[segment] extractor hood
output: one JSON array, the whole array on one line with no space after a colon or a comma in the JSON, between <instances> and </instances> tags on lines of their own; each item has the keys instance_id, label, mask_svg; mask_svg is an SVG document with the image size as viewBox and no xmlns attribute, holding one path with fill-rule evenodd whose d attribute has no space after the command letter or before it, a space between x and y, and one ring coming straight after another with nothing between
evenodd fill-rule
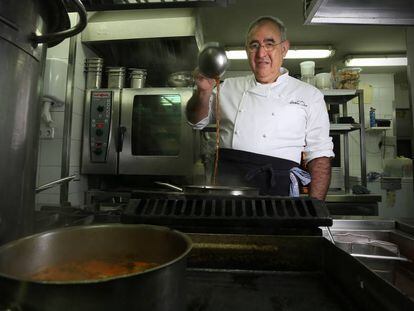
<instances>
[{"instance_id":1,"label":"extractor hood","mask_svg":"<svg viewBox=\"0 0 414 311\"><path fill-rule=\"evenodd\" d=\"M192 70L196 67L198 52L203 44L203 37L196 8L182 8L180 9L156 9L136 10L102 11L89 13L88 24L82 35L82 42L94 50L103 59L106 66L119 66L137 68L147 69L147 86L165 86L169 74L179 71L187 71Z\"/></svg>"},{"instance_id":2,"label":"extractor hood","mask_svg":"<svg viewBox=\"0 0 414 311\"><path fill-rule=\"evenodd\" d=\"M202 39L199 33L200 28L197 24L198 20L196 10L187 8L188 9L169 9L137 10L103 11L90 13L87 27L82 33L82 41L87 43L91 42L121 40L129 40L155 38L195 36L196 40Z\"/></svg>"},{"instance_id":3,"label":"extractor hood","mask_svg":"<svg viewBox=\"0 0 414 311\"><path fill-rule=\"evenodd\" d=\"M84 6L87 11L121 10L141 9L174 8L201 7L216 7L214 6L226 7L230 2L235 0L81 0ZM69 10L71 10L71 6L69 4Z\"/></svg>"},{"instance_id":4,"label":"extractor hood","mask_svg":"<svg viewBox=\"0 0 414 311\"><path fill-rule=\"evenodd\" d=\"M400 25L414 25L414 0L303 0L304 6L304 10L305 24L355 24Z\"/></svg>"}]
</instances>

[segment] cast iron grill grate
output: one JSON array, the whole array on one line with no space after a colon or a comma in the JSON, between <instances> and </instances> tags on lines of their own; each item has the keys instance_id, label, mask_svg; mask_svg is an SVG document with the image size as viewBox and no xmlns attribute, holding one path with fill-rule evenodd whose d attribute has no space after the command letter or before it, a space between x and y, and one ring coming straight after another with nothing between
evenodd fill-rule
<instances>
[{"instance_id":1,"label":"cast iron grill grate","mask_svg":"<svg viewBox=\"0 0 414 311\"><path fill-rule=\"evenodd\" d=\"M180 196L174 197L142 197L131 199L122 216L122 221L126 223L147 223L165 225L220 226L275 226L289 228L331 226L332 222L324 202L309 198L295 198L261 197L254 198L248 197L213 197L199 196L186 197Z\"/></svg>"}]
</instances>

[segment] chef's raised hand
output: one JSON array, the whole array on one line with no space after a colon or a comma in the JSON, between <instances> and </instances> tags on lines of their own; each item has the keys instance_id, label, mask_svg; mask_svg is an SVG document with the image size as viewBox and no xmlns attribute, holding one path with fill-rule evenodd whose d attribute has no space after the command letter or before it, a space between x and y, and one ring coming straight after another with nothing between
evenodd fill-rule
<instances>
[{"instance_id":1,"label":"chef's raised hand","mask_svg":"<svg viewBox=\"0 0 414 311\"><path fill-rule=\"evenodd\" d=\"M210 96L212 95L215 84L215 80L203 76L199 71L197 67L193 73L196 89L187 104L186 108L186 112L187 118L190 122L194 124L198 123L202 119L206 118L209 112L209 106Z\"/></svg>"},{"instance_id":2,"label":"chef's raised hand","mask_svg":"<svg viewBox=\"0 0 414 311\"><path fill-rule=\"evenodd\" d=\"M201 74L198 68L197 68L193 71L193 75L195 83L199 92L208 93L206 94L211 94L216 83L214 79L212 79L208 78Z\"/></svg>"}]
</instances>

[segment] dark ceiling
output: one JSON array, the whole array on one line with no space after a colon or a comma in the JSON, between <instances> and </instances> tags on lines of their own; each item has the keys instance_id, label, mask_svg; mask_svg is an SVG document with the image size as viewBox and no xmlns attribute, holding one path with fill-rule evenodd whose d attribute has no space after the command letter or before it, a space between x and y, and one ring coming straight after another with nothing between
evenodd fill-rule
<instances>
[{"instance_id":1,"label":"dark ceiling","mask_svg":"<svg viewBox=\"0 0 414 311\"><path fill-rule=\"evenodd\" d=\"M288 38L292 45L331 45L336 52L333 58L325 60L316 60L316 72L329 71L331 64L336 64L339 68L343 66L343 61L346 56L352 54L357 55L406 54L406 26L339 25L303 25L304 21L302 4L302 0L292 0L288 1L280 0L232 0L227 7L221 7L199 8L205 41L216 41L225 46L243 46L246 28L252 20L259 16L266 15L273 15L283 20L288 30ZM405 71L405 67L395 67L371 68L365 67L362 72L369 73L400 72ZM293 75L300 73L299 64L302 60L285 60L285 65ZM232 61L230 70L248 70L247 61Z\"/></svg>"}]
</instances>

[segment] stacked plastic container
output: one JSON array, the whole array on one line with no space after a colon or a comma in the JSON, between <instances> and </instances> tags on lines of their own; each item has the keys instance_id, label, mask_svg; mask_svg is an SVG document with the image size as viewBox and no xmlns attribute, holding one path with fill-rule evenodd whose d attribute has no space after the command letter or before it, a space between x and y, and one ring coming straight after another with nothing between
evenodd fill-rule
<instances>
[{"instance_id":1,"label":"stacked plastic container","mask_svg":"<svg viewBox=\"0 0 414 311\"><path fill-rule=\"evenodd\" d=\"M86 84L86 89L96 89L101 87L102 79L103 63L103 59L101 58L87 58L85 61Z\"/></svg>"},{"instance_id":2,"label":"stacked plastic container","mask_svg":"<svg viewBox=\"0 0 414 311\"><path fill-rule=\"evenodd\" d=\"M301 75L301 80L312 85L315 85L315 62L313 61L305 61L300 63Z\"/></svg>"}]
</instances>

